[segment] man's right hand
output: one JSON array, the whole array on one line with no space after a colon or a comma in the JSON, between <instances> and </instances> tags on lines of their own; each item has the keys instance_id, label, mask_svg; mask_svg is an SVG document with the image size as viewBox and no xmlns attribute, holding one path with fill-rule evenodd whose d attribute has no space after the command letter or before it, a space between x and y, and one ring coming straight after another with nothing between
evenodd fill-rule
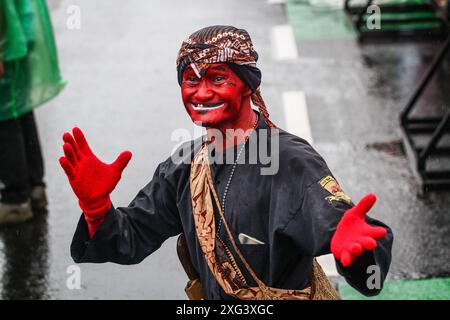
<instances>
[{"instance_id":1,"label":"man's right hand","mask_svg":"<svg viewBox=\"0 0 450 320\"><path fill-rule=\"evenodd\" d=\"M111 204L109 196L116 186L120 179L122 172L127 165L132 156L131 152L127 151L121 153L117 159L111 164L107 164L99 160L91 150L82 132L79 128L73 128L73 136L66 132L63 136L64 145L63 147L65 156L59 159L61 165L68 177L72 188L79 200L79 204L84 213L89 215L104 214L109 210Z\"/></svg>"}]
</instances>

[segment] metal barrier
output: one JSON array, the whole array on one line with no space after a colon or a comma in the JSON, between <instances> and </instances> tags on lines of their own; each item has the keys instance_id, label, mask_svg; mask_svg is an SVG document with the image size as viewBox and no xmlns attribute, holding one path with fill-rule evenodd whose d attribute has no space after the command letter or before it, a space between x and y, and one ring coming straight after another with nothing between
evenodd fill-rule
<instances>
[{"instance_id":1,"label":"metal barrier","mask_svg":"<svg viewBox=\"0 0 450 320\"><path fill-rule=\"evenodd\" d=\"M450 133L450 102L447 102L447 108L441 117L411 117L410 115L427 86L430 81L450 51L450 36L448 36L418 85L400 115L400 120L403 136L404 145L408 156L413 162L412 168L414 172L419 179L423 192L430 189L439 188L446 188L450 187L450 169L434 170L427 168L427 161L434 156L446 157L450 158L450 146L439 146L439 143L443 138L446 133ZM420 135L428 137L428 141L425 145L421 145L415 140Z\"/></svg>"}]
</instances>

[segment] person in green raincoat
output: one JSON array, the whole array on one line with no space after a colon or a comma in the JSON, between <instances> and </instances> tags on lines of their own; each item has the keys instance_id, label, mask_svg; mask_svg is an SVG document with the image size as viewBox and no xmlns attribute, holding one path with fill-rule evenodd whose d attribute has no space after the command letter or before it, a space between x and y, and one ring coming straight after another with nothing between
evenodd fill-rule
<instances>
[{"instance_id":1,"label":"person in green raincoat","mask_svg":"<svg viewBox=\"0 0 450 320\"><path fill-rule=\"evenodd\" d=\"M47 203L45 192L43 160L37 130L33 113L33 109L41 105L57 95L64 87L65 83L60 74L58 65L57 54L51 22L45 0L0 0L0 196L0 225L14 223L20 223L33 218L33 212L45 210Z\"/></svg>"}]
</instances>

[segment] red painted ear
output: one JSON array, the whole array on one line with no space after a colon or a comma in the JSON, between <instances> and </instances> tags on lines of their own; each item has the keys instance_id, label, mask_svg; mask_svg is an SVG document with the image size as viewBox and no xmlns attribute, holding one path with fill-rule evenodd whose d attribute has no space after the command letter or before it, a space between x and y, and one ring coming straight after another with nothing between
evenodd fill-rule
<instances>
[{"instance_id":1,"label":"red painted ear","mask_svg":"<svg viewBox=\"0 0 450 320\"><path fill-rule=\"evenodd\" d=\"M243 96L250 96L253 92L246 84L245 87L244 91Z\"/></svg>"}]
</instances>

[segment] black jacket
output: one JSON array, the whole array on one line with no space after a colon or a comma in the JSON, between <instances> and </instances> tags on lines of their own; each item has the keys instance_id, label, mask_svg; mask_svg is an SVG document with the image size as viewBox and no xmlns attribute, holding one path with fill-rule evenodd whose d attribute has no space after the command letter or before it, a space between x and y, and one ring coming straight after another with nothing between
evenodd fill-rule
<instances>
[{"instance_id":1,"label":"black jacket","mask_svg":"<svg viewBox=\"0 0 450 320\"><path fill-rule=\"evenodd\" d=\"M324 178L332 175L324 160L305 140L281 130L277 134L269 130L261 118L258 129L252 135L258 135L258 140L252 139L245 146L245 152L241 159L246 159L246 164L238 164L230 184L226 202L225 215L241 251L258 276L267 286L290 289L302 289L308 285L313 257L330 253L330 241L342 214L354 204L339 200L329 200L330 192L319 183ZM137 195L128 207L111 208L102 224L92 239L89 239L86 223L82 214L77 227L71 247L72 256L75 262L112 262L120 264L136 264L158 249L165 240L182 232L185 234L192 262L200 275L206 297L210 299L228 299L208 268L196 236L189 185L190 161L202 143L201 139L184 144L175 154L185 163L178 163L172 156L158 166L152 179ZM393 236L390 228L379 221L366 217L370 224L387 228L388 235L379 241L376 249L357 258L351 267L345 268L336 262L338 271L351 285L364 294L372 296L381 290L367 288L366 282L371 273L367 273L367 266L378 265L381 271L381 280L384 281L390 265ZM262 133L270 133L266 145L271 152L272 159L278 156L279 162L277 174L261 175L261 169L272 166L259 157L256 164L249 164L249 149L257 144ZM212 164L211 168L218 195L222 197L233 164ZM241 232L255 238L265 244L239 244L238 236ZM242 264L238 261L248 283L255 285ZM225 228L221 227L220 235L226 242ZM275 138L279 143L279 147L274 147ZM227 155L213 155L218 159Z\"/></svg>"}]
</instances>

